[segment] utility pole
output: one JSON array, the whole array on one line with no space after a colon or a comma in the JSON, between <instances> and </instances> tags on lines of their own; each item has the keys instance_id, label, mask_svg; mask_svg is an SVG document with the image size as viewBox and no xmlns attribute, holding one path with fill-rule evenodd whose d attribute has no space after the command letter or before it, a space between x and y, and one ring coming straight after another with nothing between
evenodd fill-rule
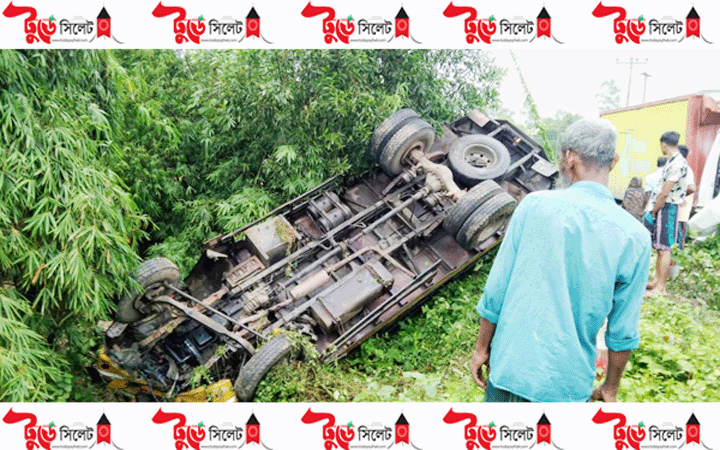
<instances>
[{"instance_id":1,"label":"utility pole","mask_svg":"<svg viewBox=\"0 0 720 450\"><path fill-rule=\"evenodd\" d=\"M645 76L644 77L643 98L642 102L645 103L646 96L647 78L651 76L649 73L645 72L644 72L639 75Z\"/></svg>"},{"instance_id":2,"label":"utility pole","mask_svg":"<svg viewBox=\"0 0 720 450\"><path fill-rule=\"evenodd\" d=\"M632 75L632 69L634 64L647 64L648 60L647 57L643 62L638 58L631 57L629 61L620 61L619 59L615 59L617 64L629 64L630 68L629 73L628 88L626 100L626 107L629 107L631 87Z\"/></svg>"}]
</instances>

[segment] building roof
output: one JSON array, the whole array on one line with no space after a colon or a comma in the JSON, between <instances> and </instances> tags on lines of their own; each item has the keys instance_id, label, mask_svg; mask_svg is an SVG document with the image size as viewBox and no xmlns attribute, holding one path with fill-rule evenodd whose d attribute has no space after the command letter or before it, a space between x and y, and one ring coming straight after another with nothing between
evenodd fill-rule
<instances>
[{"instance_id":1,"label":"building roof","mask_svg":"<svg viewBox=\"0 0 720 450\"><path fill-rule=\"evenodd\" d=\"M105 7L103 6L97 18L100 19L110 19L110 16L107 11Z\"/></svg>"},{"instance_id":2,"label":"building roof","mask_svg":"<svg viewBox=\"0 0 720 450\"><path fill-rule=\"evenodd\" d=\"M403 413L401 413L396 423L396 425L409 425L409 424L405 417Z\"/></svg>"},{"instance_id":3,"label":"building roof","mask_svg":"<svg viewBox=\"0 0 720 450\"><path fill-rule=\"evenodd\" d=\"M538 423L538 425L550 425L550 423L545 413L543 413Z\"/></svg>"},{"instance_id":4,"label":"building roof","mask_svg":"<svg viewBox=\"0 0 720 450\"><path fill-rule=\"evenodd\" d=\"M537 18L540 19L550 19L550 16L545 7L543 5L543 7L539 14Z\"/></svg>"},{"instance_id":5,"label":"building roof","mask_svg":"<svg viewBox=\"0 0 720 450\"><path fill-rule=\"evenodd\" d=\"M677 102L688 100L694 95L690 94L656 101L644 103L630 106L601 112L600 115L603 116L610 114L629 111L642 109L648 107Z\"/></svg>"},{"instance_id":6,"label":"building roof","mask_svg":"<svg viewBox=\"0 0 720 450\"><path fill-rule=\"evenodd\" d=\"M700 424L696 417L694 413L692 413L687 423L687 425L698 425Z\"/></svg>"},{"instance_id":7,"label":"building roof","mask_svg":"<svg viewBox=\"0 0 720 450\"><path fill-rule=\"evenodd\" d=\"M259 425L259 422L254 414L255 413L252 413L246 425Z\"/></svg>"},{"instance_id":8,"label":"building roof","mask_svg":"<svg viewBox=\"0 0 720 450\"><path fill-rule=\"evenodd\" d=\"M409 17L404 9L405 8L401 6L400 10L399 11L396 16L396 19L409 19Z\"/></svg>"},{"instance_id":9,"label":"building roof","mask_svg":"<svg viewBox=\"0 0 720 450\"><path fill-rule=\"evenodd\" d=\"M689 19L698 19L700 18L697 12L693 6L688 14L686 18Z\"/></svg>"}]
</instances>

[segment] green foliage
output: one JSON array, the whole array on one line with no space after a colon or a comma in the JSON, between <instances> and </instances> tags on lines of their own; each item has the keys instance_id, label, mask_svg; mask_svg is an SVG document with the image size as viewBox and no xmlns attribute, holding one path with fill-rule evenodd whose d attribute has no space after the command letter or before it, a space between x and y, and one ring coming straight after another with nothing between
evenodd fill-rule
<instances>
[{"instance_id":1,"label":"green foliage","mask_svg":"<svg viewBox=\"0 0 720 450\"><path fill-rule=\"evenodd\" d=\"M497 84L502 74L486 53L450 51L405 50L299 51L269 51L123 52L114 53L124 69L116 75L123 133L122 144L115 144L123 158L109 163L124 179L141 209L152 216L154 224L147 254L167 256L187 272L196 257L197 245L215 234L230 231L265 214L278 203L298 195L334 175L361 172L371 165L365 158L367 142L375 126L397 109L410 106L438 126L461 115L462 110L487 107L498 97Z\"/></svg>"},{"instance_id":2,"label":"green foliage","mask_svg":"<svg viewBox=\"0 0 720 450\"><path fill-rule=\"evenodd\" d=\"M559 151L561 147L561 139L564 131L573 123L583 117L580 115L560 110L556 112L555 116L551 118L547 117L541 119L542 125L545 131L547 140L553 145L555 149Z\"/></svg>"},{"instance_id":3,"label":"green foliage","mask_svg":"<svg viewBox=\"0 0 720 450\"><path fill-rule=\"evenodd\" d=\"M89 364L104 340L93 324L108 314L125 287L128 274L142 257L167 256L187 272L196 260L199 243L218 233L228 232L267 213L278 204L314 186L332 175L361 172L371 165L365 158L366 143L375 126L399 107L412 107L439 126L471 108L484 109L498 98L497 86L502 73L486 53L436 50L279 51L125 51L0 51L0 298L4 314L0 320L0 400L85 400L99 397L85 378L83 367Z\"/></svg>"},{"instance_id":4,"label":"green foliage","mask_svg":"<svg viewBox=\"0 0 720 450\"><path fill-rule=\"evenodd\" d=\"M106 315L112 304L112 299L125 288L126 275L139 261L134 247L142 236L141 228L146 222L117 176L103 165L99 156L105 149L113 134L108 112L113 101L114 85L108 80L109 56L106 52L23 52L1 51L0 56L0 73L6 74L0 94L0 220L0 280L5 321L0 331L0 400L13 401L69 398L73 385L71 376L65 370L77 373L88 360L90 335L76 332L77 326L88 331L97 319Z\"/></svg>"},{"instance_id":5,"label":"green foliage","mask_svg":"<svg viewBox=\"0 0 720 450\"><path fill-rule=\"evenodd\" d=\"M542 145L549 160L554 163L558 161L557 152L558 149L554 148L552 142L548 137L546 128L539 114L536 103L528 87L516 58L514 52L511 51L511 56L515 65L522 85L526 95L525 106L527 108L530 122L529 127L533 128L536 132L535 134L541 138Z\"/></svg>"},{"instance_id":6,"label":"green foliage","mask_svg":"<svg viewBox=\"0 0 720 450\"><path fill-rule=\"evenodd\" d=\"M643 307L640 329L642 338L640 346L633 354L622 381L618 398L622 401L648 401L681 402L720 401L720 370L716 367L717 356L720 352L720 343L717 338L717 331L720 326L720 317L715 313L693 305L683 299L675 300L660 296L656 296L645 301Z\"/></svg>"},{"instance_id":7,"label":"green foliage","mask_svg":"<svg viewBox=\"0 0 720 450\"><path fill-rule=\"evenodd\" d=\"M674 257L681 268L678 276L670 286L670 291L674 293L694 300L702 305L720 311L720 233L715 236L701 241L688 239L688 244L683 251L674 252Z\"/></svg>"}]
</instances>

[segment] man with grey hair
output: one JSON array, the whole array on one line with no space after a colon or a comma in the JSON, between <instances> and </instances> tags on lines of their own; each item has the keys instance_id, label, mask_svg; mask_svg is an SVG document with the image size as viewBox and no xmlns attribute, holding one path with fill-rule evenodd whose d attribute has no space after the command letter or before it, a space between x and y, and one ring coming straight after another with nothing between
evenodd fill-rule
<instances>
[{"instance_id":1,"label":"man with grey hair","mask_svg":"<svg viewBox=\"0 0 720 450\"><path fill-rule=\"evenodd\" d=\"M481 316L480 329L471 363L472 377L479 386L486 389L485 401L512 401L577 402L590 400L615 401L620 379L631 352L639 343L638 324L642 299L649 270L650 240L647 232L639 222L616 204L607 186L610 171L617 161L617 132L611 123L603 119L583 119L572 124L564 134L559 162L560 173L570 185L569 189L531 193L524 198L515 211L495 259L477 308ZM604 383L594 390L596 337L606 317L608 321L605 341L609 351L608 371ZM481 369L487 364L489 375L487 382Z\"/></svg>"}]
</instances>

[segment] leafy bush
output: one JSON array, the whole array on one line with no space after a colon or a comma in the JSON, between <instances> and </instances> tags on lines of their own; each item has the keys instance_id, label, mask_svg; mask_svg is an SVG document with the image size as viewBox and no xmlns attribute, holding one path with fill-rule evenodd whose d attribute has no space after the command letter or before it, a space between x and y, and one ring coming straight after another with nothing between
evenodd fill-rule
<instances>
[{"instance_id":1,"label":"leafy bush","mask_svg":"<svg viewBox=\"0 0 720 450\"><path fill-rule=\"evenodd\" d=\"M681 402L720 401L720 370L716 365L717 357L720 352L720 343L717 338L720 325L720 317L712 311L708 311L697 305L693 306L685 299L675 300L660 296L656 296L645 301L640 322L641 342L639 349L635 350L621 383L621 387L618 398L622 401L650 401Z\"/></svg>"},{"instance_id":2,"label":"leafy bush","mask_svg":"<svg viewBox=\"0 0 720 450\"><path fill-rule=\"evenodd\" d=\"M720 310L720 232L713 237L703 240L694 240L688 243L684 250L674 253L674 257L681 268L678 277L673 280L669 287L672 293L683 296L715 310Z\"/></svg>"}]
</instances>

